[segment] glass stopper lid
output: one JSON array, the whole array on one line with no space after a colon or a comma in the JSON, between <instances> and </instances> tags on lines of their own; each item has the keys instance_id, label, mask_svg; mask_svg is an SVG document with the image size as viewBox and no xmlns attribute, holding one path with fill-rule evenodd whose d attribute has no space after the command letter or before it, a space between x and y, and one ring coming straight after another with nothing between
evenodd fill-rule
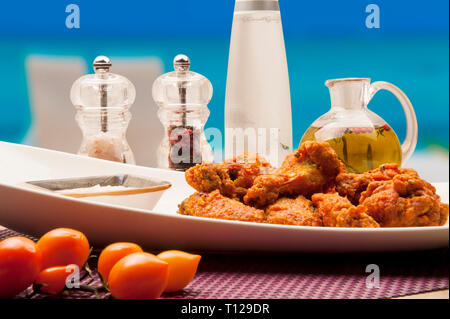
<instances>
[{"instance_id":1,"label":"glass stopper lid","mask_svg":"<svg viewBox=\"0 0 450 319\"><path fill-rule=\"evenodd\" d=\"M109 72L112 65L110 58L104 56L98 56L94 61L93 66L95 74L88 74L81 77L75 81L71 89L71 101L76 107L91 108L107 107L116 108L129 108L135 100L136 91L134 86L128 79L123 76Z\"/></svg>"},{"instance_id":2,"label":"glass stopper lid","mask_svg":"<svg viewBox=\"0 0 450 319\"><path fill-rule=\"evenodd\" d=\"M210 102L213 91L212 85L208 79L200 74L190 71L190 61L188 57L180 54L175 57L173 63L174 67L174 71L162 75L154 81L152 92L154 101L161 107L168 106L176 107L181 105L204 106Z\"/></svg>"}]
</instances>

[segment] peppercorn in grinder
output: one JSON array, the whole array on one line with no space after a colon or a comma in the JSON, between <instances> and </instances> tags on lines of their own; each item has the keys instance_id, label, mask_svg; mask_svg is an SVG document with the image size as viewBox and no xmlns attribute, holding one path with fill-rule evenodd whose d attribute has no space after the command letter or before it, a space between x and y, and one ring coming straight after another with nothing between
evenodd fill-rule
<instances>
[{"instance_id":1,"label":"peppercorn in grinder","mask_svg":"<svg viewBox=\"0 0 450 319\"><path fill-rule=\"evenodd\" d=\"M213 161L213 152L205 137L204 127L210 113L207 106L212 96L213 89L209 80L200 74L190 71L190 59L184 55L177 55L174 60L174 71L162 75L153 83L153 98L159 107L158 116L164 126L166 134L158 149L158 167L183 171L199 163Z\"/></svg>"}]
</instances>

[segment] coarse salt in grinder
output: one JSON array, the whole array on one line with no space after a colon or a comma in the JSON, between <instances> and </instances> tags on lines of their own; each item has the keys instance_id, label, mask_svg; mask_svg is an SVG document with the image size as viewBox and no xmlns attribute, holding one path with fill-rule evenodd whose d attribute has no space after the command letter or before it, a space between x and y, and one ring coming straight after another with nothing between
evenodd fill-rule
<instances>
[{"instance_id":1,"label":"coarse salt in grinder","mask_svg":"<svg viewBox=\"0 0 450 319\"><path fill-rule=\"evenodd\" d=\"M212 162L214 157L212 149L205 138L204 127L210 113L207 106L212 96L213 89L209 80L200 74L190 71L190 59L184 55L177 55L174 60L174 71L162 75L153 83L153 98L159 107L158 115L166 131L165 136L158 149L158 167L182 171L203 162Z\"/></svg>"},{"instance_id":2,"label":"coarse salt in grinder","mask_svg":"<svg viewBox=\"0 0 450 319\"><path fill-rule=\"evenodd\" d=\"M136 94L134 85L125 77L110 72L111 65L111 60L105 56L98 56L94 61L93 66L95 73L82 76L75 81L71 89L71 100L77 111L76 119L83 133L83 140L80 148L77 154L102 159L131 164L135 164L134 157L126 139L126 131L131 118L131 114L129 110L135 99Z\"/></svg>"}]
</instances>

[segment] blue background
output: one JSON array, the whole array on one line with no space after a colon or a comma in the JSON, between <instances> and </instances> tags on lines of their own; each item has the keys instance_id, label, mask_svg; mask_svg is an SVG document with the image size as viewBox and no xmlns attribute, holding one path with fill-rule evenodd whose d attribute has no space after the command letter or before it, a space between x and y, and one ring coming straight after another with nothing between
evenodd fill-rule
<instances>
[{"instance_id":1,"label":"blue background","mask_svg":"<svg viewBox=\"0 0 450 319\"><path fill-rule=\"evenodd\" d=\"M374 80L389 81L400 87L410 98L416 110L419 124L419 148L438 145L448 149L449 141L449 48L448 19L449 5L448 0L378 0L314 1L280 0L290 77L293 116L294 144L298 143L303 133L312 122L329 109L329 96L324 80L341 77L370 77ZM229 43L234 5L234 0L95 1L89 0L57 1L35 1L1 2L0 10L0 141L21 142L32 121L30 110L24 61L29 54L44 54L79 55L86 59L88 66L97 54L131 56L159 56L165 64L165 71L170 71L173 57L182 52L190 56L193 70L207 76L214 86L214 95L209 107L212 113L207 126L223 129L223 115ZM395 97L386 92L379 92L368 107L385 119L396 131L400 139L404 138L405 124L403 112ZM69 29L65 28L66 6L71 3L79 5L81 13L81 29ZM381 9L381 29L366 29L366 5L376 3Z\"/></svg>"}]
</instances>

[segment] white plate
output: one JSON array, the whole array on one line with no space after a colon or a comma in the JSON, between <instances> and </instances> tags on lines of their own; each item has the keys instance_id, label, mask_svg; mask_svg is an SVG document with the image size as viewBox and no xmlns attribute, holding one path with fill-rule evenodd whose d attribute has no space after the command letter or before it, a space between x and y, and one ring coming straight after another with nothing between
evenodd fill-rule
<instances>
[{"instance_id":1,"label":"white plate","mask_svg":"<svg viewBox=\"0 0 450 319\"><path fill-rule=\"evenodd\" d=\"M0 142L0 224L13 229L38 236L55 227L69 227L77 229L85 233L92 244L103 245L116 241L132 241L151 249L184 249L194 251L308 252L326 253L333 252L375 252L430 249L448 247L449 239L449 226L430 227L394 228L368 229L292 226L250 223L177 215L177 205L194 190L186 184L182 173L158 169L121 164L20 145ZM102 175L110 174L132 174L146 176L151 176L171 182L173 186L165 192L153 211L92 202L24 188L17 185L25 181ZM435 184L444 202L448 202L449 184Z\"/></svg>"}]
</instances>

